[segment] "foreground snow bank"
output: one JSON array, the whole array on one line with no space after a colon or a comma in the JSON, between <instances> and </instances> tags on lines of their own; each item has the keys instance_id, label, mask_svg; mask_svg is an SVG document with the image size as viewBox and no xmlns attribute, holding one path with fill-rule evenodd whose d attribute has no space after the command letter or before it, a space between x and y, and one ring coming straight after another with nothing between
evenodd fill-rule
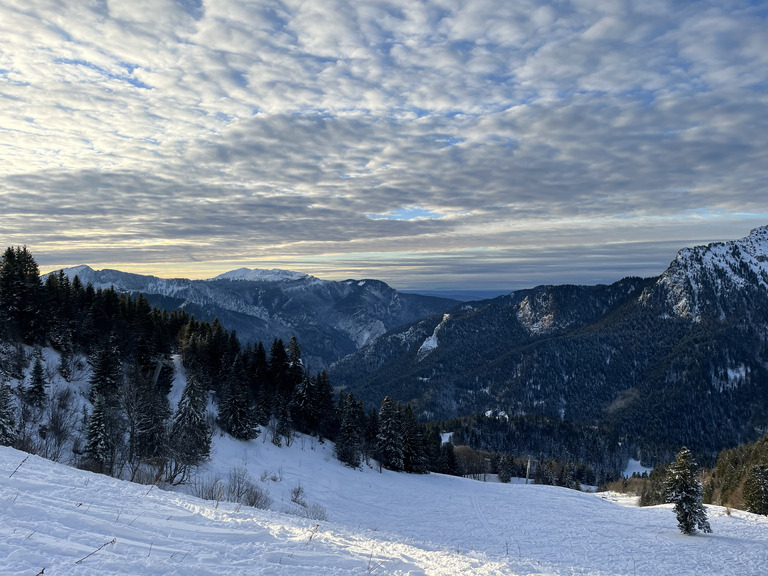
<instances>
[{"instance_id":1,"label":"foreground snow bank","mask_svg":"<svg viewBox=\"0 0 768 576\"><path fill-rule=\"evenodd\" d=\"M281 513L243 508L223 502L219 504L72 469L7 448L0 448L0 574L7 575L35 575L45 569L45 575L166 574L224 575L235 574L350 574L381 573L412 574L505 574L504 565L476 556L423 547L416 543L388 540L364 530L350 530L332 523L322 525Z\"/></svg>"},{"instance_id":2,"label":"foreground snow bank","mask_svg":"<svg viewBox=\"0 0 768 576\"><path fill-rule=\"evenodd\" d=\"M439 475L418 476L346 468L332 458L332 446L304 438L280 449L261 439L245 443L217 437L212 462L200 474L226 477L229 467L244 467L255 482L271 493L272 509L265 511L202 500L183 494L163 491L69 468L7 448L0 448L0 575L36 575L44 568L46 575L139 574L143 575L350 574L609 575L762 574L768 564L768 518L708 506L714 535L686 537L679 534L671 507L634 508L608 494L584 494L555 487L480 482ZM290 498L300 484L306 502L326 509L328 520L312 520L294 515L302 509Z\"/></svg>"}]
</instances>

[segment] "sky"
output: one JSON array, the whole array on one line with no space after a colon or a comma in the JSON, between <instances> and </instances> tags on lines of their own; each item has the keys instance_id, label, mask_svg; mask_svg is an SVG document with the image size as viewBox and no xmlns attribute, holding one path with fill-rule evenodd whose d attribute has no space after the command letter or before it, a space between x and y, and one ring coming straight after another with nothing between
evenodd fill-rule
<instances>
[{"instance_id":1,"label":"sky","mask_svg":"<svg viewBox=\"0 0 768 576\"><path fill-rule=\"evenodd\" d=\"M27 246L43 271L81 264L167 277L208 278L239 267L292 269L327 279L376 278L402 289L516 289L546 283L607 284L629 275L660 275L681 247L742 237L768 221L765 193L768 171L768 2L630 0L496 1L176 0L0 0L0 244Z\"/></svg>"}]
</instances>

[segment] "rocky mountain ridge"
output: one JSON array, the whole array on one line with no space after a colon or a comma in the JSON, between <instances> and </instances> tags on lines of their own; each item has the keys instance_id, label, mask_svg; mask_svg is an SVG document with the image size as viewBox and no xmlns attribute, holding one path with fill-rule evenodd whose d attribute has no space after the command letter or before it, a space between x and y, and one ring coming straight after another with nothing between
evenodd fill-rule
<instances>
[{"instance_id":1,"label":"rocky mountain ridge","mask_svg":"<svg viewBox=\"0 0 768 576\"><path fill-rule=\"evenodd\" d=\"M438 314L387 334L333 366L330 374L336 384L347 386L367 402L388 394L411 405L426 418L449 418L475 412L547 416L590 424L617 426L623 433L639 437L652 451L667 444L671 450L684 444L710 452L752 437L768 425L768 227L761 226L744 239L681 250L665 272L655 279L626 278L608 286L542 286L486 301L462 304L445 314Z\"/></svg>"},{"instance_id":2,"label":"rocky mountain ridge","mask_svg":"<svg viewBox=\"0 0 768 576\"><path fill-rule=\"evenodd\" d=\"M448 299L400 293L383 282L375 280L326 281L307 274L282 270L238 269L207 280L166 279L111 270L94 270L86 265L63 270L71 280L76 274L81 282L99 288L113 287L119 291L144 295L150 304L165 309L182 308L200 320L211 321L217 317L227 329L236 331L242 341L263 341L267 347L275 336L286 340L295 335L303 347L305 361L316 370L324 368L342 357L355 351L392 328L453 307L458 302Z\"/></svg>"},{"instance_id":3,"label":"rocky mountain ridge","mask_svg":"<svg viewBox=\"0 0 768 576\"><path fill-rule=\"evenodd\" d=\"M550 417L592 426L611 426L638 443L649 463L666 457L684 445L710 453L752 438L768 428L768 227L761 227L739 240L683 249L658 278L626 278L607 286L541 286L486 300L462 302L403 294L376 280L324 281L298 272L237 270L206 281L160 279L106 270L98 272L82 267L67 271L96 286L114 285L119 290L145 294L151 304L166 308L182 308L204 321L218 317L225 327L236 330L241 339L261 340L296 335L303 347L303 357L315 370L328 366L334 385L351 390L369 406L375 406L387 395L408 404L423 418L442 419L477 413Z\"/></svg>"},{"instance_id":4,"label":"rocky mountain ridge","mask_svg":"<svg viewBox=\"0 0 768 576\"><path fill-rule=\"evenodd\" d=\"M642 302L656 301L668 315L700 321L703 316L725 318L736 315L750 316L750 310L756 301L763 299L768 292L768 226L753 229L747 237L734 241L713 243L708 245L682 249L668 268L659 278L655 286L647 290L641 297Z\"/></svg>"}]
</instances>

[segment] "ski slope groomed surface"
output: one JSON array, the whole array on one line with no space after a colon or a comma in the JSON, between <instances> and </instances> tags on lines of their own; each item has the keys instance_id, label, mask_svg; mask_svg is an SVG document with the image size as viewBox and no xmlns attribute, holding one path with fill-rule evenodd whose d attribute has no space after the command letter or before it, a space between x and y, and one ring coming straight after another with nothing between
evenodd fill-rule
<instances>
[{"instance_id":1,"label":"ski slope groomed surface","mask_svg":"<svg viewBox=\"0 0 768 576\"><path fill-rule=\"evenodd\" d=\"M3 576L126 575L425 575L717 575L756 576L768 574L768 518L715 506L707 506L713 534L682 536L670 505L638 509L630 500L613 494L582 493L555 487L479 481L433 474L420 476L393 473L364 466L359 471L346 468L332 457L332 445L304 437L296 439L290 447L279 448L260 438L247 443L216 437L211 461L199 471L199 480L225 478L233 466L247 470L255 484L268 491L273 503L268 510L198 499L178 489L172 491L126 482L61 465L9 448L0 448L0 572ZM291 501L300 485L301 505Z\"/></svg>"}]
</instances>

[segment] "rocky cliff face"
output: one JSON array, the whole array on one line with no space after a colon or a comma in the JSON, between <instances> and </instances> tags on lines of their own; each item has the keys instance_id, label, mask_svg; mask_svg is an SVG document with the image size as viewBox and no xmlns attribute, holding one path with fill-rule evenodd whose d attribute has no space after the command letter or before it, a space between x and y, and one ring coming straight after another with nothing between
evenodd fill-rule
<instances>
[{"instance_id":1,"label":"rocky cliff face","mask_svg":"<svg viewBox=\"0 0 768 576\"><path fill-rule=\"evenodd\" d=\"M640 299L645 303L659 307L664 314L699 321L704 317L752 319L755 312L760 312L768 299L768 226L753 229L749 236L735 241L682 249L669 267L659 278L655 285L644 292Z\"/></svg>"}]
</instances>

